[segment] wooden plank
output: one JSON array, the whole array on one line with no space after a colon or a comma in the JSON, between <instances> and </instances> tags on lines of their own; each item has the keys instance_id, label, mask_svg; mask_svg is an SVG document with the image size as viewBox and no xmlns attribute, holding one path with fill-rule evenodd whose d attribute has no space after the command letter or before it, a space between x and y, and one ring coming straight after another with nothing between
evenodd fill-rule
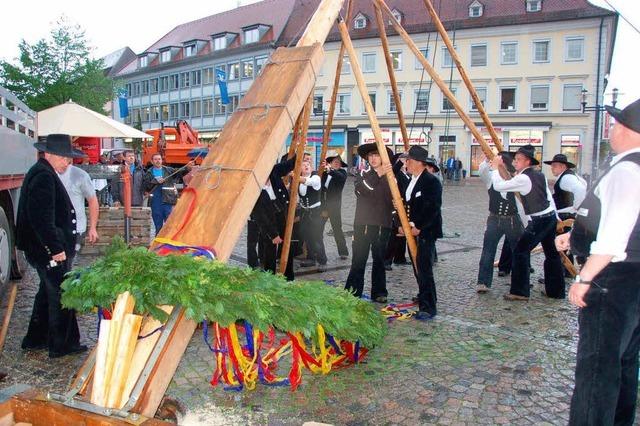
<instances>
[{"instance_id":1,"label":"wooden plank","mask_svg":"<svg viewBox=\"0 0 640 426\"><path fill-rule=\"evenodd\" d=\"M91 403L102 406L106 406L107 402L106 397L106 379L107 353L109 346L110 326L112 321L108 320L102 320L100 323L100 328L96 353L96 361L94 369L92 389L90 397Z\"/></svg>"},{"instance_id":2,"label":"wooden plank","mask_svg":"<svg viewBox=\"0 0 640 426\"><path fill-rule=\"evenodd\" d=\"M10 321L14 307L17 293L17 281L10 282L10 287L8 293L8 302L7 306L3 320L2 326L0 329L0 354L2 353Z\"/></svg>"},{"instance_id":3,"label":"wooden plank","mask_svg":"<svg viewBox=\"0 0 640 426\"><path fill-rule=\"evenodd\" d=\"M357 54L353 46L345 23L342 20L338 25L341 35L351 61L351 66L372 128L380 156L382 160L382 164L390 164L390 160L383 141L379 124L374 112L374 109L370 99L364 82L364 78L359 64ZM415 237L411 233L411 228L402 199L401 195L398 188L394 173L391 169L386 175L396 209L405 234L410 254L413 260L414 269L417 261L417 245Z\"/></svg>"},{"instance_id":4,"label":"wooden plank","mask_svg":"<svg viewBox=\"0 0 640 426\"><path fill-rule=\"evenodd\" d=\"M318 43L324 43L338 16L344 0L323 0L316 10L302 36L296 46L309 46Z\"/></svg>"},{"instance_id":5,"label":"wooden plank","mask_svg":"<svg viewBox=\"0 0 640 426\"><path fill-rule=\"evenodd\" d=\"M120 334L113 372L110 378L109 388L109 392L107 400L107 406L114 408L121 408L127 401L122 402L123 391L126 385L129 370L142 320L142 315L127 314L124 318L122 328Z\"/></svg>"}]
</instances>

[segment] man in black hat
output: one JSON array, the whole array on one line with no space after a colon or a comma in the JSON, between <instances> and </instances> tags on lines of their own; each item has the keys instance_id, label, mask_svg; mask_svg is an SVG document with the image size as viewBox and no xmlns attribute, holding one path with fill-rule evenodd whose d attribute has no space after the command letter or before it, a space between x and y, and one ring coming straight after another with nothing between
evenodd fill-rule
<instances>
[{"instance_id":1,"label":"man in black hat","mask_svg":"<svg viewBox=\"0 0 640 426\"><path fill-rule=\"evenodd\" d=\"M361 297L363 292L365 268L370 251L373 259L371 299L379 303L386 303L388 294L386 287L386 272L384 268L384 256L392 225L392 216L393 206L391 192L385 174L392 170L391 164L383 164L375 142L358 146L358 153L360 157L367 160L369 167L358 174L355 181L356 205L352 251L352 263L345 287L357 297ZM393 154L387 147L387 152L390 158Z\"/></svg>"},{"instance_id":2,"label":"man in black hat","mask_svg":"<svg viewBox=\"0 0 640 426\"><path fill-rule=\"evenodd\" d=\"M520 217L520 210L514 192L497 192L493 186L489 162L485 159L479 166L479 174L487 189L489 197L489 214L484 235L482 253L480 257L476 291L482 294L488 292L492 285L495 254L500 239L505 235L505 243L502 249L511 251L516 245L523 232L523 222L527 222ZM512 154L506 151L502 151L497 154L501 159L509 173L515 173Z\"/></svg>"},{"instance_id":3,"label":"man in black hat","mask_svg":"<svg viewBox=\"0 0 640 426\"><path fill-rule=\"evenodd\" d=\"M80 336L75 311L62 308L60 300L61 292L60 286L71 266L70 261L75 254L76 236L76 215L68 193L57 175L64 173L73 159L85 156L82 152L72 148L70 135L52 134L46 137L46 142L35 143L34 147L45 154L28 172L22 186L17 218L17 247L24 252L28 263L35 268L40 279L39 290L35 297L33 309L27 333L22 342L22 348L27 350L48 349L51 359L74 353L85 351L87 347L79 343Z\"/></svg>"},{"instance_id":4,"label":"man in black hat","mask_svg":"<svg viewBox=\"0 0 640 426\"><path fill-rule=\"evenodd\" d=\"M530 251L540 242L545 253L544 270L545 296L552 298L565 298L565 287L561 260L554 244L557 216L552 196L548 188L546 178L543 173L531 167L540 164L535 157L535 148L529 144L520 148L515 154L513 165L517 173L512 179L504 180L500 175L497 168L505 164L501 156L497 156L491 161L492 167L492 180L493 188L499 192L516 192L521 199L525 213L531 218L513 250L513 256L510 292L504 295L504 300L515 301L525 301L529 299L530 291L530 271L529 267Z\"/></svg>"},{"instance_id":5,"label":"man in black hat","mask_svg":"<svg viewBox=\"0 0 640 426\"><path fill-rule=\"evenodd\" d=\"M299 198L299 205L301 209L300 226L300 233L306 245L308 254L308 258L307 262L302 262L300 266L312 266L318 263L318 271L322 272L326 270L327 259L323 239L323 228L324 224L321 213L321 199L322 185L321 178L313 169L310 161L303 160L301 172L300 182L298 190Z\"/></svg>"},{"instance_id":6,"label":"man in black hat","mask_svg":"<svg viewBox=\"0 0 640 426\"><path fill-rule=\"evenodd\" d=\"M435 166L429 161L428 152L420 146L413 146L409 149L406 164L407 170L411 176L411 180L402 195L404 200L411 227L411 233L416 239L418 249L414 268L419 290L417 300L419 309L415 319L424 320L433 319L437 313L437 300L436 287L433 272L433 252L436 240L442 237L442 218L441 214L442 196L442 186L437 178L427 170L429 163L431 168ZM402 234L404 229L399 226L398 231Z\"/></svg>"},{"instance_id":7,"label":"man in black hat","mask_svg":"<svg viewBox=\"0 0 640 426\"><path fill-rule=\"evenodd\" d=\"M571 403L569 425L634 425L638 387L638 357L640 346L640 239L640 137L640 99L621 110L611 107L605 107L616 121L610 137L611 148L617 155L612 158L611 165L595 183L580 206L572 232L557 237L556 244L559 250L570 250L579 256L589 256L569 290L569 301L579 308L579 336L575 377L575 387Z\"/></svg>"},{"instance_id":8,"label":"man in black hat","mask_svg":"<svg viewBox=\"0 0 640 426\"><path fill-rule=\"evenodd\" d=\"M325 163L325 171L322 176L321 180L322 188L321 198L322 210L322 231L328 219L330 221L334 238L336 242L338 253L341 259L346 259L348 256L348 250L342 228L341 208L342 202L342 192L347 179L347 171L343 168L348 166L343 161L339 155L334 155L326 158Z\"/></svg>"}]
</instances>

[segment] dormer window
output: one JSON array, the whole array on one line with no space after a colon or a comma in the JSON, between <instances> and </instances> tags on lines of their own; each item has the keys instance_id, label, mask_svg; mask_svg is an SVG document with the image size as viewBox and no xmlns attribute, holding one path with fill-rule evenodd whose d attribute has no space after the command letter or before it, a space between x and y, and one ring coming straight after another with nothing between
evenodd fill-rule
<instances>
[{"instance_id":1,"label":"dormer window","mask_svg":"<svg viewBox=\"0 0 640 426\"><path fill-rule=\"evenodd\" d=\"M475 1L470 5L469 6L469 17L473 18L477 17L481 17L483 14L483 6L479 1Z\"/></svg>"},{"instance_id":2,"label":"dormer window","mask_svg":"<svg viewBox=\"0 0 640 426\"><path fill-rule=\"evenodd\" d=\"M248 29L244 31L244 44L246 44L255 43L259 41L259 32L258 28L254 28L252 29Z\"/></svg>"},{"instance_id":3,"label":"dormer window","mask_svg":"<svg viewBox=\"0 0 640 426\"><path fill-rule=\"evenodd\" d=\"M195 56L197 51L195 43L190 45L186 45L184 48L184 57L190 57Z\"/></svg>"},{"instance_id":4,"label":"dormer window","mask_svg":"<svg viewBox=\"0 0 640 426\"><path fill-rule=\"evenodd\" d=\"M527 12L537 12L542 10L542 0L526 0L526 8Z\"/></svg>"},{"instance_id":5,"label":"dormer window","mask_svg":"<svg viewBox=\"0 0 640 426\"><path fill-rule=\"evenodd\" d=\"M221 50L226 48L227 46L227 38L224 36L214 37L214 50Z\"/></svg>"},{"instance_id":6,"label":"dormer window","mask_svg":"<svg viewBox=\"0 0 640 426\"><path fill-rule=\"evenodd\" d=\"M147 67L148 65L148 58L145 54L145 56L141 56L139 59L139 67L142 68Z\"/></svg>"},{"instance_id":7,"label":"dormer window","mask_svg":"<svg viewBox=\"0 0 640 426\"><path fill-rule=\"evenodd\" d=\"M171 50L169 49L166 50L162 51L161 52L160 56L161 54L160 61L162 63L166 63L171 61Z\"/></svg>"},{"instance_id":8,"label":"dormer window","mask_svg":"<svg viewBox=\"0 0 640 426\"><path fill-rule=\"evenodd\" d=\"M361 29L366 28L367 24L367 17L360 13L355 17L353 27L354 25L354 29Z\"/></svg>"},{"instance_id":9,"label":"dormer window","mask_svg":"<svg viewBox=\"0 0 640 426\"><path fill-rule=\"evenodd\" d=\"M394 8L392 11L392 14L396 21L401 24L402 22L402 13L398 10Z\"/></svg>"}]
</instances>

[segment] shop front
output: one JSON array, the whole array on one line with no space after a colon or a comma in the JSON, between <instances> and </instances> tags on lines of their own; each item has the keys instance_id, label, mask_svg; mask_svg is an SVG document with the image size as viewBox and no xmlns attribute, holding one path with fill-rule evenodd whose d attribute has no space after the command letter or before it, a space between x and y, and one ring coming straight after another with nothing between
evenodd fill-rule
<instances>
[{"instance_id":1,"label":"shop front","mask_svg":"<svg viewBox=\"0 0 640 426\"><path fill-rule=\"evenodd\" d=\"M574 163L579 171L580 169L580 162L582 146L581 142L580 135L561 135L561 153L567 156L568 161Z\"/></svg>"},{"instance_id":2,"label":"shop front","mask_svg":"<svg viewBox=\"0 0 640 426\"><path fill-rule=\"evenodd\" d=\"M540 129L510 129L508 135L509 145L509 151L516 152L521 146L532 145L535 149L535 158L542 164L544 140L544 130Z\"/></svg>"},{"instance_id":3,"label":"shop front","mask_svg":"<svg viewBox=\"0 0 640 426\"><path fill-rule=\"evenodd\" d=\"M321 153L323 137L322 131L312 131L310 130L307 135L307 142L305 152L311 155L314 168L317 169L321 160ZM343 129L332 130L328 143L328 153L340 155L345 162L347 159L346 152L346 131ZM287 138L286 144L287 150L291 143L291 133Z\"/></svg>"},{"instance_id":4,"label":"shop front","mask_svg":"<svg viewBox=\"0 0 640 426\"><path fill-rule=\"evenodd\" d=\"M381 135L385 145L395 153L399 153L404 152L404 140L400 128L388 127L381 127ZM418 129L407 129L409 140L409 145L419 145L428 148L431 141L429 134L431 130L431 127L425 127L423 132L422 128ZM373 132L370 128L359 128L360 136L360 144L371 143L375 143L375 138Z\"/></svg>"},{"instance_id":5,"label":"shop front","mask_svg":"<svg viewBox=\"0 0 640 426\"><path fill-rule=\"evenodd\" d=\"M470 169L470 176L479 176L479 167L483 160L484 162L485 155L480 144L476 139L477 138L472 137L471 151L470 162L471 160ZM495 145L491 136L486 128L480 128L478 129L483 137L483 138L493 151L497 152ZM494 128L500 142L503 142L503 128Z\"/></svg>"}]
</instances>

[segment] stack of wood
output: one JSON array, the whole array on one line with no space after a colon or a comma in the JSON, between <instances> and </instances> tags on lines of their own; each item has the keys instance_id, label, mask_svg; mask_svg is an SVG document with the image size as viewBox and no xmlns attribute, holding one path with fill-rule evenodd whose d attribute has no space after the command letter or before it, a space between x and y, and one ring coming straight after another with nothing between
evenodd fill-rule
<instances>
[{"instance_id":1,"label":"stack of wood","mask_svg":"<svg viewBox=\"0 0 640 426\"><path fill-rule=\"evenodd\" d=\"M102 255L109 246L114 236L120 236L124 239L124 221L122 208L100 207L99 218L97 229L99 240L94 244L85 243L80 253L83 255ZM152 240L151 217L151 209L148 207L132 207L131 234L131 246L141 246L148 247Z\"/></svg>"},{"instance_id":2,"label":"stack of wood","mask_svg":"<svg viewBox=\"0 0 640 426\"><path fill-rule=\"evenodd\" d=\"M142 316L133 314L135 299L128 293L119 294L110 320L102 320L100 324L99 337L96 352L96 359L90 401L99 406L121 409L126 403L152 351L160 336L159 329L163 324L150 317L145 318L144 325ZM162 307L164 311L170 314L172 307Z\"/></svg>"}]
</instances>

